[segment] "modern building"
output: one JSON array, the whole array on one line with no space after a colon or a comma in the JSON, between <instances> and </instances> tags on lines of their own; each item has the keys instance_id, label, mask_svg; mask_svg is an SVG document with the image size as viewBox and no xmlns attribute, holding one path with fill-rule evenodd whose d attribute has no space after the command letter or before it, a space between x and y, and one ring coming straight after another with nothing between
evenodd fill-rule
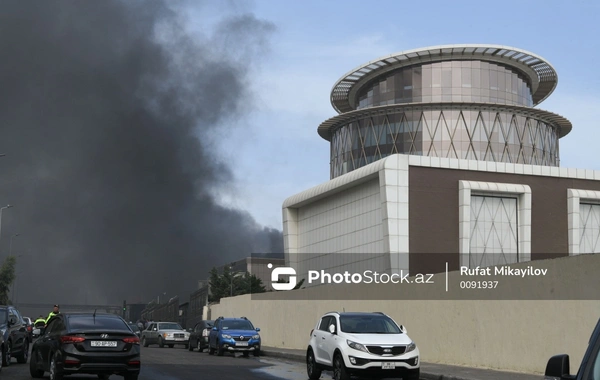
<instances>
[{"instance_id":1,"label":"modern building","mask_svg":"<svg viewBox=\"0 0 600 380\"><path fill-rule=\"evenodd\" d=\"M444 271L447 261L452 271L460 266L487 266L600 251L600 171L560 168L559 140L571 132L572 124L562 116L537 108L557 87L557 72L544 58L513 47L490 45L447 45L407 51L380 58L353 69L336 82L331 92L331 103L338 114L318 126L318 134L331 143L330 181L289 197L283 204L284 243L286 263L305 275L309 259L311 268L360 267L389 272L435 273ZM369 261L358 263L360 254L371 255Z\"/></svg>"}]
</instances>

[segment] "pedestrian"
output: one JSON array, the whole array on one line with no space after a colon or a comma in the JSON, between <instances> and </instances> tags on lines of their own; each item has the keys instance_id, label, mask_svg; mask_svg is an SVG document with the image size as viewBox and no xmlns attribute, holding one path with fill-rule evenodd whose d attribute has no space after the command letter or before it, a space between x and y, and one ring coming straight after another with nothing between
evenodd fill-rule
<instances>
[{"instance_id":1,"label":"pedestrian","mask_svg":"<svg viewBox=\"0 0 600 380\"><path fill-rule=\"evenodd\" d=\"M59 314L60 314L59 308L60 310L60 308L58 304L55 304L52 311L49 314L46 320L46 324L48 323L51 318Z\"/></svg>"}]
</instances>

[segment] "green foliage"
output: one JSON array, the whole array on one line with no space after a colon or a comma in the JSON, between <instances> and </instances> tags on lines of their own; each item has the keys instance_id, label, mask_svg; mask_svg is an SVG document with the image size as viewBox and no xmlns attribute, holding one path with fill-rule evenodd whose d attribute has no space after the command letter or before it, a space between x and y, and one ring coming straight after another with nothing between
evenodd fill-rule
<instances>
[{"instance_id":1,"label":"green foliage","mask_svg":"<svg viewBox=\"0 0 600 380\"><path fill-rule=\"evenodd\" d=\"M223 273L219 273L216 268L211 268L209 281L210 287L209 302L217 302L222 298L252 293L262 293L266 291L261 279L257 277L253 274L240 272L232 273L228 267L224 267Z\"/></svg>"},{"instance_id":2,"label":"green foliage","mask_svg":"<svg viewBox=\"0 0 600 380\"><path fill-rule=\"evenodd\" d=\"M9 299L9 294L10 288L15 279L16 256L8 256L0 268L0 304L11 304L11 301Z\"/></svg>"}]
</instances>

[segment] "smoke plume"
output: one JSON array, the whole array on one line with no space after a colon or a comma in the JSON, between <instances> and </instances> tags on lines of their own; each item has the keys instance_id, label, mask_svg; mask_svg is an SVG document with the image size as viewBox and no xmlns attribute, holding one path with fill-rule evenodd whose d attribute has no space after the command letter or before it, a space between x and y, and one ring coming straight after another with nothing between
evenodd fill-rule
<instances>
[{"instance_id":1,"label":"smoke plume","mask_svg":"<svg viewBox=\"0 0 600 380\"><path fill-rule=\"evenodd\" d=\"M0 158L0 207L10 203L15 207L3 210L0 251L1 259L10 253L20 256L17 261L17 301L29 303L92 303L147 302L158 295L178 296L195 289L198 279L205 279L210 268L246 257L253 252L283 252L282 232L261 226L246 212L221 206L214 198L234 180L230 168L219 156L220 142L244 143L238 135L252 132L229 128L253 108L249 73L267 47L272 25L240 11L225 12L215 24L215 14L210 14L211 30L190 34L180 10L170 1L42 1L5 0L0 3L0 149L7 156ZM193 23L202 25L202 16Z\"/></svg>"}]
</instances>

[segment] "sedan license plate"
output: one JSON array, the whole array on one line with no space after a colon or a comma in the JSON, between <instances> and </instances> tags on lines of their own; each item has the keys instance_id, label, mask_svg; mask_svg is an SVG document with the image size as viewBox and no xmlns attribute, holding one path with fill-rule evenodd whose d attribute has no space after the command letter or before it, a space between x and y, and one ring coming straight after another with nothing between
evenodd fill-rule
<instances>
[{"instance_id":1,"label":"sedan license plate","mask_svg":"<svg viewBox=\"0 0 600 380\"><path fill-rule=\"evenodd\" d=\"M236 346L248 346L248 342L236 342Z\"/></svg>"},{"instance_id":2,"label":"sedan license plate","mask_svg":"<svg viewBox=\"0 0 600 380\"><path fill-rule=\"evenodd\" d=\"M91 346L94 347L117 347L117 342L115 341L91 341Z\"/></svg>"},{"instance_id":3,"label":"sedan license plate","mask_svg":"<svg viewBox=\"0 0 600 380\"><path fill-rule=\"evenodd\" d=\"M395 369L395 363L391 362L383 362L382 365L382 369Z\"/></svg>"}]
</instances>

